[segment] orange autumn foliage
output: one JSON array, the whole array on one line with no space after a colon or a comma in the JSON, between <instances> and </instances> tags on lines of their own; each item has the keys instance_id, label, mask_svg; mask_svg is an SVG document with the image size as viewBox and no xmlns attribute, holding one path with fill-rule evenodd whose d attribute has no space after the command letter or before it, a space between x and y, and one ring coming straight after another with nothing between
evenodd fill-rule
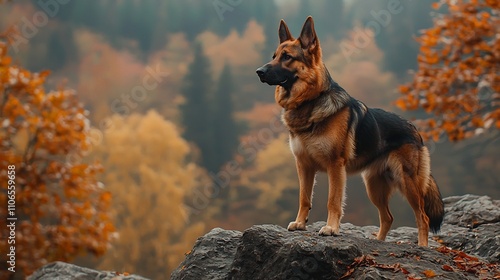
<instances>
[{"instance_id":1,"label":"orange autumn foliage","mask_svg":"<svg viewBox=\"0 0 500 280\"><path fill-rule=\"evenodd\" d=\"M423 109L428 113L433 113L435 117L421 122L422 133L424 137L436 139L445 134L453 141L461 140L481 133L489 129L500 129L500 2L488 0L442 0L432 6L436 9L447 8L448 13L436 15L433 28L425 30L417 40L420 45L420 53L418 57L418 70L415 75L413 81L408 84L400 86L399 90L402 96L394 103L403 110Z\"/></svg>"},{"instance_id":2,"label":"orange autumn foliage","mask_svg":"<svg viewBox=\"0 0 500 280\"><path fill-rule=\"evenodd\" d=\"M68 261L83 253L101 255L105 252L114 229L108 211L110 207L110 193L104 190L95 177L103 171L99 164L86 164L80 160L88 150L90 144L89 131L90 127L86 112L73 91L62 89L48 92L43 88L49 71L34 73L13 64L11 58L7 55L8 45L0 39L0 183L0 219L5 222L8 217L15 217L15 244L4 242L11 233L5 225L0 228L0 264L0 280L13 275L5 269L8 256L3 253L15 245L16 263L16 274L27 276L40 266L56 260ZM15 185L15 198L7 197L8 179L13 180L9 185ZM7 200L15 200L15 212L7 213ZM7 171L10 165L15 167L15 178L8 177Z\"/></svg>"}]
</instances>

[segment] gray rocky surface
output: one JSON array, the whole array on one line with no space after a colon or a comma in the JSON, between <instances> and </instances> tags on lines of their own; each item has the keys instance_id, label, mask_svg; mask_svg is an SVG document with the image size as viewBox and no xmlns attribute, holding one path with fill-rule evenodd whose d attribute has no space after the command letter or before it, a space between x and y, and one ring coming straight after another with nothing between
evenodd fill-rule
<instances>
[{"instance_id":1,"label":"gray rocky surface","mask_svg":"<svg viewBox=\"0 0 500 280\"><path fill-rule=\"evenodd\" d=\"M440 234L431 236L428 247L416 246L417 230L408 226L391 230L385 242L374 240L377 226L365 226L361 227L346 223L341 225L341 234L337 236L319 236L318 231L326 223L320 222L309 225L306 231L289 232L285 228L275 225L256 225L242 232L217 228L199 238L185 259L171 275L171 279L191 279L196 280L233 279L237 280L252 279L425 279L500 279L500 201L484 196L465 195L444 198L446 215ZM123 275L112 272L98 271L56 261L41 268L28 278L29 280L64 279L116 279L133 280L146 279L135 275Z\"/></svg>"}]
</instances>

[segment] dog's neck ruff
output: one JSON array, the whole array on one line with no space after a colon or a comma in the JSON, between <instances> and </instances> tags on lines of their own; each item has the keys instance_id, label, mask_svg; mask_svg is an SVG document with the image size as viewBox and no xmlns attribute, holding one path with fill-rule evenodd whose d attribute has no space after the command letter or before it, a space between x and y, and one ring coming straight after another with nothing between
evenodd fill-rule
<instances>
[{"instance_id":1,"label":"dog's neck ruff","mask_svg":"<svg viewBox=\"0 0 500 280\"><path fill-rule=\"evenodd\" d=\"M321 64L322 65L315 68L312 75L300 78L296 75L292 80L287 80L287 83L277 86L275 92L275 100L280 106L286 110L296 109L306 102L316 99L322 94L340 88L332 79L325 65Z\"/></svg>"},{"instance_id":2,"label":"dog's neck ruff","mask_svg":"<svg viewBox=\"0 0 500 280\"><path fill-rule=\"evenodd\" d=\"M331 116L335 114L345 107L352 98L348 94L347 92L336 83L332 81L329 89L320 93L317 98L305 101L295 108L291 109L284 108L282 116L282 120L291 133L298 133L307 132L314 128L315 126Z\"/></svg>"}]
</instances>

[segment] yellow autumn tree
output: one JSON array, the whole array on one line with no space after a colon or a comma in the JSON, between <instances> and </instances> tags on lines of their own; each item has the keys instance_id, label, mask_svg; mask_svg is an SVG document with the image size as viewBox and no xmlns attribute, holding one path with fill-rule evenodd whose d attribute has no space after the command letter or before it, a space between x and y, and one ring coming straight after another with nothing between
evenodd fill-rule
<instances>
[{"instance_id":1,"label":"yellow autumn tree","mask_svg":"<svg viewBox=\"0 0 500 280\"><path fill-rule=\"evenodd\" d=\"M238 200L246 199L240 194L246 192L246 189L256 192L256 200L251 200L252 208L251 214L253 223L267 223L272 222L280 224L287 224L292 217L296 208L298 189L298 182L295 165L295 161L288 145L288 135L283 133L277 138L269 142L267 145L257 152L255 159L250 166L243 169L239 179L232 184L238 188L236 196L240 193ZM244 209L233 209L239 212ZM270 218L271 216L273 220L261 220Z\"/></svg>"},{"instance_id":2,"label":"yellow autumn tree","mask_svg":"<svg viewBox=\"0 0 500 280\"><path fill-rule=\"evenodd\" d=\"M28 275L41 266L53 261L70 261L75 257L87 252L96 255L102 255L108 246L113 227L108 214L111 196L95 178L102 170L101 165L72 160L84 157L89 148L89 123L87 114L74 91L63 89L46 91L44 87L49 72L33 73L12 63L12 59L7 55L8 45L0 40L0 202L0 220L9 222L10 228L4 226L0 227L0 278L4 279L12 276L7 269L7 261L13 258L5 253L15 251L15 271L20 278ZM10 242L3 242L9 238Z\"/></svg>"},{"instance_id":3,"label":"yellow autumn tree","mask_svg":"<svg viewBox=\"0 0 500 280\"><path fill-rule=\"evenodd\" d=\"M116 228L119 237L114 241L110 250L104 257L100 267L105 269L131 272L155 279L168 279L172 270L180 263L195 241L205 231L203 223L189 223L189 213L184 203L189 197L195 187L206 179L202 170L196 165L188 161L190 150L188 143L182 138L176 126L152 110L145 115L135 114L127 116L113 115L108 122L109 126L104 132L103 142L95 149L95 156L100 159L106 170L103 180L113 195Z\"/></svg>"},{"instance_id":4,"label":"yellow autumn tree","mask_svg":"<svg viewBox=\"0 0 500 280\"><path fill-rule=\"evenodd\" d=\"M403 95L396 103L400 108L407 110L423 109L429 113L434 113L433 117L422 122L421 126L424 137L438 138L443 134L447 134L450 140L455 141L479 134L487 130L500 128L500 2L496 0L440 0L432 6L436 9L445 10L444 14L437 14L432 28L425 30L418 39L420 46L420 53L418 57L418 70L415 75L413 81L406 85L401 86L400 90Z\"/></svg>"}]
</instances>

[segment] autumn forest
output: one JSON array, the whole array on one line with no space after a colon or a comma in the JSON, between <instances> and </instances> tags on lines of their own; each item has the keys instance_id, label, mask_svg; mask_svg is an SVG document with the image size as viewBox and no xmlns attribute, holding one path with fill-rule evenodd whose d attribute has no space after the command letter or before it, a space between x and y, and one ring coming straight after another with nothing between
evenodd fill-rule
<instances>
[{"instance_id":1,"label":"autumn forest","mask_svg":"<svg viewBox=\"0 0 500 280\"><path fill-rule=\"evenodd\" d=\"M323 52L323 59L333 78L355 98L370 106L392 111L413 121L420 131L431 154L432 172L444 197L465 194L487 195L500 200L500 149L500 2L493 0L372 0L274 0L204 0L138 1L134 0L75 1L66 0L0 0L0 220L0 279L23 279L45 264L59 260L99 269L138 274L153 279L167 279L199 237L215 227L242 230L256 224L276 224L284 227L296 216L299 191L294 159L288 144L288 134L280 119L281 107L275 104L273 87L261 83L254 70L271 59L278 42L279 19L285 19L293 34L298 34L306 16L313 15ZM360 225L379 225L376 209L369 201L359 175L348 178L344 222ZM327 177L318 173L315 191L310 221L324 221L326 217ZM415 220L410 206L396 193L391 201L395 226L414 226ZM15 273L9 272L12 244L15 248ZM13 230L3 224L11 221Z\"/></svg>"}]
</instances>

